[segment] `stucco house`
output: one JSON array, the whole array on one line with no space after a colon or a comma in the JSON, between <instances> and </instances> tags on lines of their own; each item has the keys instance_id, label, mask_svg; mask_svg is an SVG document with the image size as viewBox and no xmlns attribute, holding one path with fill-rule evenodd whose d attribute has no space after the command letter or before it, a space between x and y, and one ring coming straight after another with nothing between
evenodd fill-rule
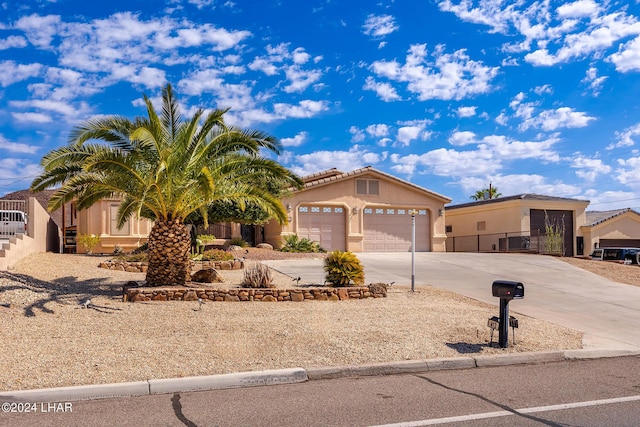
<instances>
[{"instance_id":1,"label":"stucco house","mask_svg":"<svg viewBox=\"0 0 640 427\"><path fill-rule=\"evenodd\" d=\"M586 212L586 224L581 226L581 231L584 237L585 244L588 252L597 247L640 247L640 213L628 208L624 209L604 211L590 211Z\"/></svg>"},{"instance_id":2,"label":"stucco house","mask_svg":"<svg viewBox=\"0 0 640 427\"><path fill-rule=\"evenodd\" d=\"M282 199L288 213L288 224L282 226L272 220L264 226L264 240L277 248L282 246L284 237L293 234L318 242L324 250L348 250L354 252L404 252L412 250L412 211L415 219L416 251L445 251L445 239L444 204L452 202L449 198L368 166L346 173L334 168L305 177L303 188Z\"/></svg>"},{"instance_id":3,"label":"stucco house","mask_svg":"<svg viewBox=\"0 0 640 427\"><path fill-rule=\"evenodd\" d=\"M121 199L104 199L83 210L76 210L74 203L71 204L69 213L64 216L70 219L65 223L63 232L65 236L64 243L64 251L84 253L85 249L79 243L76 247L75 236L83 234L100 236L99 244L92 250L96 253L113 253L117 246L126 252L133 250L145 243L153 225L152 221L145 219L130 218L121 229L117 227L117 213Z\"/></svg>"},{"instance_id":4,"label":"stucco house","mask_svg":"<svg viewBox=\"0 0 640 427\"><path fill-rule=\"evenodd\" d=\"M531 251L541 253L560 251L563 256L583 256L589 249L590 242L585 242L585 230L583 226L587 224L586 209L590 201L533 194L520 194L512 196L460 204L446 207L446 218L447 252ZM548 224L559 230L563 230L564 242L550 250L547 229Z\"/></svg>"}]
</instances>

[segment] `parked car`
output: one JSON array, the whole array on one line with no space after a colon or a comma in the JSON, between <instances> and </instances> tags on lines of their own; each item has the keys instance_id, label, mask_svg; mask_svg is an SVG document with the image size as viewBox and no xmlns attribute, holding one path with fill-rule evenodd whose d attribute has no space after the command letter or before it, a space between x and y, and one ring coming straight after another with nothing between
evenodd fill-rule
<instances>
[{"instance_id":1,"label":"parked car","mask_svg":"<svg viewBox=\"0 0 640 427\"><path fill-rule=\"evenodd\" d=\"M596 248L590 255L591 259L596 260L611 261L629 264L639 264L640 248L630 248L608 247L603 248Z\"/></svg>"},{"instance_id":2,"label":"parked car","mask_svg":"<svg viewBox=\"0 0 640 427\"><path fill-rule=\"evenodd\" d=\"M18 234L27 234L27 216L24 212L16 210L0 210L0 236L5 237L12 236Z\"/></svg>"}]
</instances>

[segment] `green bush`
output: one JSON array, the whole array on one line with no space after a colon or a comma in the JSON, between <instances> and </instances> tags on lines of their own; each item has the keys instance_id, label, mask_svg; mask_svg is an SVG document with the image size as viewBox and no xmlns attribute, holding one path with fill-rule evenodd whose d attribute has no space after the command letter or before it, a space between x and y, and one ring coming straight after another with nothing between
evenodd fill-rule
<instances>
[{"instance_id":1,"label":"green bush","mask_svg":"<svg viewBox=\"0 0 640 427\"><path fill-rule=\"evenodd\" d=\"M77 242L81 244L85 249L87 254L92 254L95 247L100 241L100 237L93 234L90 235L86 234L81 234L76 237Z\"/></svg>"},{"instance_id":2,"label":"green bush","mask_svg":"<svg viewBox=\"0 0 640 427\"><path fill-rule=\"evenodd\" d=\"M351 251L339 251L337 250L329 253L324 262L324 269L326 273L326 281L332 286L360 286L364 284L364 270L358 258Z\"/></svg>"},{"instance_id":3,"label":"green bush","mask_svg":"<svg viewBox=\"0 0 640 427\"><path fill-rule=\"evenodd\" d=\"M216 239L215 235L206 234L202 234L197 236L197 239L204 243L210 242L214 242Z\"/></svg>"},{"instance_id":4,"label":"green bush","mask_svg":"<svg viewBox=\"0 0 640 427\"><path fill-rule=\"evenodd\" d=\"M247 242L241 238L237 237L231 239L229 244L232 245L238 246L243 248L249 246Z\"/></svg>"},{"instance_id":5,"label":"green bush","mask_svg":"<svg viewBox=\"0 0 640 427\"><path fill-rule=\"evenodd\" d=\"M230 261L235 259L234 255L230 253L220 249L213 249L204 252L201 257L202 261Z\"/></svg>"},{"instance_id":6,"label":"green bush","mask_svg":"<svg viewBox=\"0 0 640 427\"><path fill-rule=\"evenodd\" d=\"M315 253L326 252L320 246L317 242L312 241L306 238L299 238L297 234L295 234L284 237L285 244L280 250L283 252Z\"/></svg>"}]
</instances>

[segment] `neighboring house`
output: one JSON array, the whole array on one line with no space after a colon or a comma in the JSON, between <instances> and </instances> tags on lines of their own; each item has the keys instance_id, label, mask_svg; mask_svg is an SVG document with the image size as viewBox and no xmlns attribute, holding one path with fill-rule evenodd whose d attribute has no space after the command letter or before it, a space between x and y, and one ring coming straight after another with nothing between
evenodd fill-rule
<instances>
[{"instance_id":1,"label":"neighboring house","mask_svg":"<svg viewBox=\"0 0 640 427\"><path fill-rule=\"evenodd\" d=\"M581 231L584 236L585 244L588 252L597 247L640 247L640 214L632 209L628 208L627 209L604 211L598 211L586 212L586 224L581 227Z\"/></svg>"},{"instance_id":2,"label":"neighboring house","mask_svg":"<svg viewBox=\"0 0 640 427\"><path fill-rule=\"evenodd\" d=\"M388 252L404 252L412 250L412 217L411 212L415 211L415 251L445 251L444 205L452 199L369 167L345 173L332 169L303 178L305 186L282 200L287 210L289 223L282 226L273 220L264 226L264 240L276 247L282 247L284 237L294 234L318 242L326 251L337 250Z\"/></svg>"},{"instance_id":3,"label":"neighboring house","mask_svg":"<svg viewBox=\"0 0 640 427\"><path fill-rule=\"evenodd\" d=\"M532 194L522 194L511 196L450 206L446 206L446 218L447 252L530 251L540 253L554 253L566 256L584 255L588 248L582 227L587 223L586 211L589 201ZM563 231L564 241L554 242L548 235L549 226L558 231Z\"/></svg>"},{"instance_id":4,"label":"neighboring house","mask_svg":"<svg viewBox=\"0 0 640 427\"><path fill-rule=\"evenodd\" d=\"M76 235L86 234L99 236L100 240L97 246L93 249L93 253L113 253L117 246L126 252L136 249L147 241L153 224L151 220L130 218L121 229L117 227L117 212L121 201L117 199L104 199L86 209L78 211L72 203L71 208L71 223L65 224L66 235L70 236L69 229ZM76 251L83 254L86 249L80 245L73 247L71 239L67 239L66 246L68 251Z\"/></svg>"}]
</instances>

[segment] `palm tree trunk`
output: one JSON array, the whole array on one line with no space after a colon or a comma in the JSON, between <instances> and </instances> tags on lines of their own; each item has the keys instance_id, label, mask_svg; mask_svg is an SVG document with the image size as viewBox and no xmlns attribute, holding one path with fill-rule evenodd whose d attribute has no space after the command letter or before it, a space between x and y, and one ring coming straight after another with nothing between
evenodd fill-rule
<instances>
[{"instance_id":1,"label":"palm tree trunk","mask_svg":"<svg viewBox=\"0 0 640 427\"><path fill-rule=\"evenodd\" d=\"M183 285L191 281L190 273L191 269L189 253L190 245L190 236L187 226L180 221L163 221L157 220L153 226L149 236L148 260L149 264L146 276L146 286L166 286Z\"/></svg>"}]
</instances>

